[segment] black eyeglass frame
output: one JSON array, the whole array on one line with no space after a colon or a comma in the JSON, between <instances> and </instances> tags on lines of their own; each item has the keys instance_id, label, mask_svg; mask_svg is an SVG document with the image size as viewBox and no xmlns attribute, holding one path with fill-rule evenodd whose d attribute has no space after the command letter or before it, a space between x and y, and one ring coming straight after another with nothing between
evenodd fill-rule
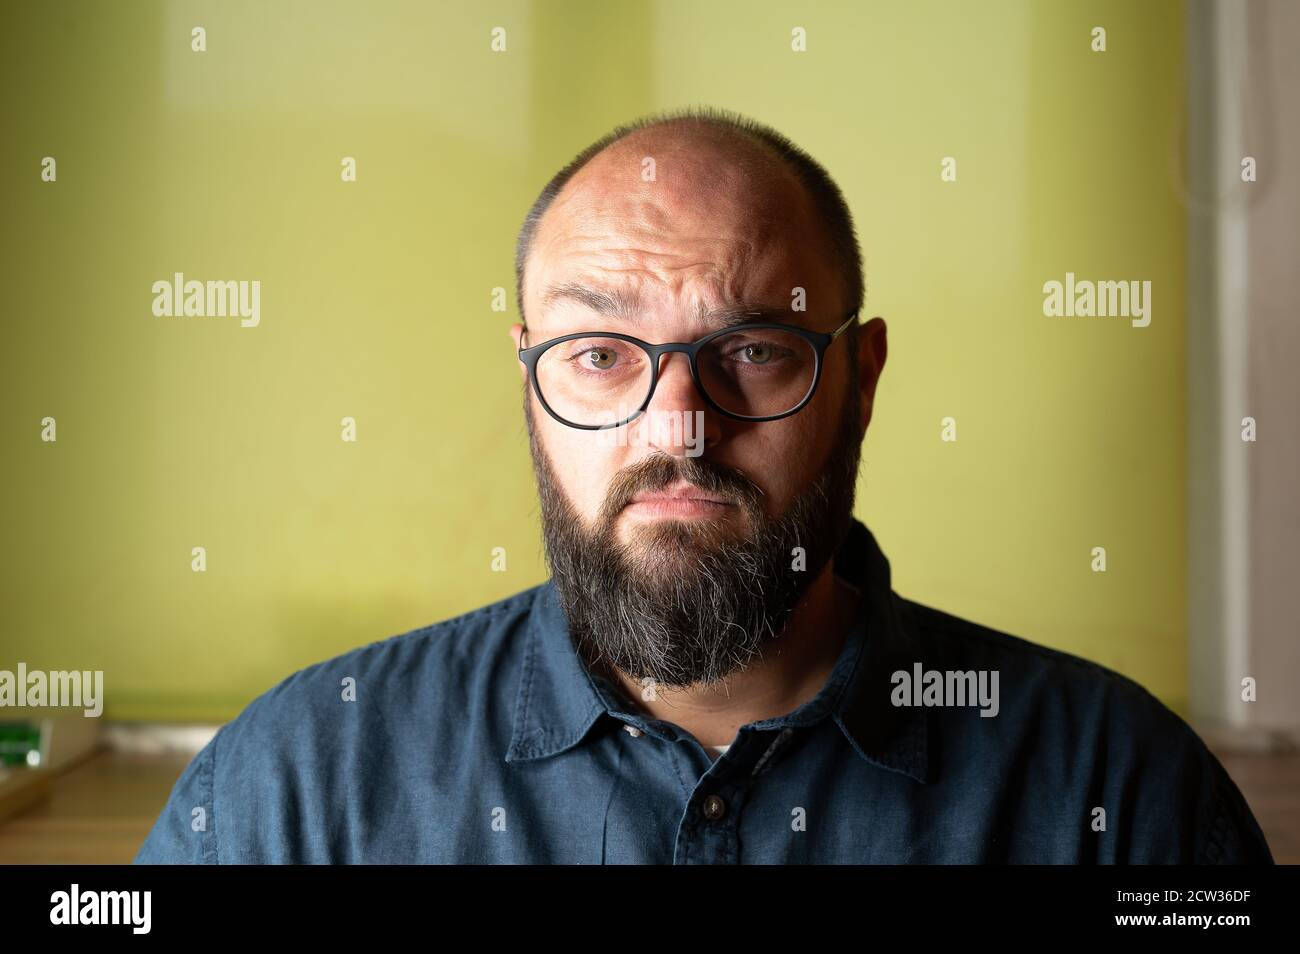
<instances>
[{"instance_id":1,"label":"black eyeglass frame","mask_svg":"<svg viewBox=\"0 0 1300 954\"><path fill-rule=\"evenodd\" d=\"M660 374L660 358L665 354L679 352L687 355L693 381L699 394L714 411L730 419L753 423L780 420L799 412L810 402L819 384L826 350L858 318L859 310L855 309L834 332L815 331L790 324L770 323L739 324L717 330L693 342L674 342L653 344L627 334L594 331L574 333L551 339L519 350L518 357L527 368L533 390L542 406L552 418L568 427L584 430L605 430L624 426L644 414L654 396ZM707 344L717 338L742 331L774 329L793 333L811 343L815 353L814 375L808 391L795 407L780 414L764 416L740 415L722 408L711 397L702 383L696 357ZM578 424L565 419L550 407L543 394L538 380L537 363L544 352L563 342L588 337L596 337L626 341L640 347L649 357L651 364L651 378L645 399L639 408L627 418L616 423L597 425Z\"/></svg>"}]
</instances>

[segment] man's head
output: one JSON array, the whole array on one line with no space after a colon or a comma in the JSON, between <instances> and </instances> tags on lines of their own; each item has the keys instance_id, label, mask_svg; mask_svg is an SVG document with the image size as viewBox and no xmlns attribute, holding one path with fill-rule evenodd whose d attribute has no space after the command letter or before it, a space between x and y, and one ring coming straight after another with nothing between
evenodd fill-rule
<instances>
[{"instance_id":1,"label":"man's head","mask_svg":"<svg viewBox=\"0 0 1300 954\"><path fill-rule=\"evenodd\" d=\"M531 387L525 391L525 408L539 485L548 559L575 638L590 662L615 665L628 676L670 687L712 683L749 664L769 640L776 639L805 588L825 570L850 523L860 446L885 353L883 321L848 330L825 351L818 387L807 405L790 417L759 423L730 419L709 405L696 387L686 355L673 351L659 358L657 386L645 414L612 432L568 427L541 408ZM652 343L692 342L724 326L722 313L742 307L768 320L827 334L863 304L861 259L849 213L837 188L813 160L770 128L707 110L656 117L618 128L578 156L544 190L521 231L516 262L523 325L512 328L517 347L581 332L623 333ZM727 362L753 390L771 380L782 348L756 337L753 344L726 352ZM579 386L635 358L575 348L563 355Z\"/></svg>"}]
</instances>

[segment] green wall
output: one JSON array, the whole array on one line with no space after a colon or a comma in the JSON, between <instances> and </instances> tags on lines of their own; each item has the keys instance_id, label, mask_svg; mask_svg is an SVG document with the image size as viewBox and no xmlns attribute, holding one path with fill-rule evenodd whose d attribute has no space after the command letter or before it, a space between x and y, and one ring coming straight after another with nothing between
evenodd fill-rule
<instances>
[{"instance_id":1,"label":"green wall","mask_svg":"<svg viewBox=\"0 0 1300 954\"><path fill-rule=\"evenodd\" d=\"M1181 150L1181 23L1178 3L671 3L9 3L0 43L4 109L0 154L5 329L0 381L3 517L1 668L104 669L110 718L223 720L296 668L497 599L544 579L536 503L507 328L514 319L512 243L525 210L549 175L609 127L647 112L699 102L735 110L777 126L828 166L852 204L867 262L868 312L889 322L890 352L864 454L858 512L881 539L901 594L1123 670L1181 711L1186 697L1183 429L1183 214L1171 173ZM1087 279L1152 281L1153 321L1044 317L1042 283L1070 272ZM261 320L153 317L151 284L181 271L189 278L261 281ZM1091 547L1107 547L1108 572L1091 572ZM341 157L357 158L358 181L340 182ZM807 28L808 52L790 52L792 27ZM1107 28L1108 52L1090 51L1090 29ZM41 182L41 157L57 158L57 182ZM207 28L207 53L190 51L193 26ZM510 290L509 312L491 310L493 288ZM957 182L939 180L944 155L957 158ZM207 572L191 572L193 546L207 547ZM939 440L943 417L957 418L957 442ZM40 440L43 417L57 418L57 443ZM489 50L494 26L506 27L507 52ZM342 417L357 419L357 442L340 440ZM491 572L492 548L506 548L507 572Z\"/></svg>"}]
</instances>

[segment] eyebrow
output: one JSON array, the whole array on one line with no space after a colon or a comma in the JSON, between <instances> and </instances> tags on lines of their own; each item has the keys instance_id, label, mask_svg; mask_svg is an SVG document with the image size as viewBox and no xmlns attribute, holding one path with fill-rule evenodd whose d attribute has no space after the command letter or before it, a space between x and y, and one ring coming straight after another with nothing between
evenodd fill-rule
<instances>
[{"instance_id":1,"label":"eyebrow","mask_svg":"<svg viewBox=\"0 0 1300 954\"><path fill-rule=\"evenodd\" d=\"M608 291L589 287L573 281L549 286L543 297L543 304L548 308L564 302L576 303L604 316L621 319L632 324L642 323L645 318L641 301L637 293L618 290ZM766 305L737 303L711 309L701 304L696 316L700 320L725 326L753 322L782 322L791 320L797 315L792 309Z\"/></svg>"},{"instance_id":2,"label":"eyebrow","mask_svg":"<svg viewBox=\"0 0 1300 954\"><path fill-rule=\"evenodd\" d=\"M549 308L563 302L576 303L600 314L632 321L638 320L641 304L639 297L633 292L625 292L621 290L607 291L589 287L573 281L550 286L543 297L543 304Z\"/></svg>"}]
</instances>

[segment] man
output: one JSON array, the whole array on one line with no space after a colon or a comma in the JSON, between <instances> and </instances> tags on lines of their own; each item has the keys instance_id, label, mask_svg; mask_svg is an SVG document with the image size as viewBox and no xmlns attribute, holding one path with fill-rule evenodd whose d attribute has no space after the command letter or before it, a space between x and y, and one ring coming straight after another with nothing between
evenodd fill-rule
<instances>
[{"instance_id":1,"label":"man","mask_svg":"<svg viewBox=\"0 0 1300 954\"><path fill-rule=\"evenodd\" d=\"M1103 668L901 599L891 591L889 566L871 533L851 516L860 449L886 356L885 323L856 321L863 302L861 255L840 190L813 160L772 130L726 114L704 111L660 116L618 129L585 151L545 188L521 230L516 265L523 322L510 331L520 367L552 581L487 608L355 651L297 673L249 705L185 769L138 862L932 863L937 862L1271 862L1266 843L1239 792L1191 729L1136 684Z\"/></svg>"}]
</instances>

